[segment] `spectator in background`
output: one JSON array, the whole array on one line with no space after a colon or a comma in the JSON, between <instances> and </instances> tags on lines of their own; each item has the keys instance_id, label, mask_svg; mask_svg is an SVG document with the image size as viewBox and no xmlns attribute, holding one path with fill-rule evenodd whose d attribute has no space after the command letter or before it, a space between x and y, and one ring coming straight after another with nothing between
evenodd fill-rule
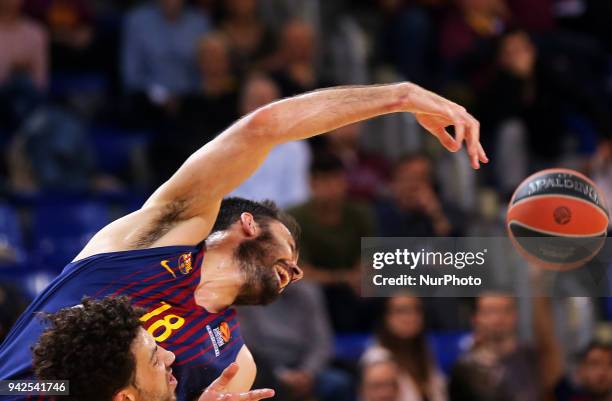
<instances>
[{"instance_id":1,"label":"spectator in background","mask_svg":"<svg viewBox=\"0 0 612 401\"><path fill-rule=\"evenodd\" d=\"M234 191L231 195L257 200L269 199L274 200L283 209L306 201L310 192L308 181L308 166L311 158L310 149L305 141L292 141L277 146L272 149L264 162L254 174ZM279 90L276 84L264 75L252 75L243 85L240 103L241 113L246 114L279 98Z\"/></svg>"},{"instance_id":2,"label":"spectator in background","mask_svg":"<svg viewBox=\"0 0 612 401\"><path fill-rule=\"evenodd\" d=\"M211 33L201 37L198 41L196 49L196 57L200 81L193 91L175 100L173 113L165 118L162 126L158 128L158 133L149 150L149 158L156 162L150 164L154 167L155 183L162 185L189 156L206 143L214 138L239 117L238 101L240 88L238 78L231 69L229 57L228 43L224 35L219 33Z\"/></svg>"},{"instance_id":3,"label":"spectator in background","mask_svg":"<svg viewBox=\"0 0 612 401\"><path fill-rule=\"evenodd\" d=\"M612 344L595 341L588 345L588 347L581 353L576 371L573 377L564 378L555 389L556 401L608 401L612 400Z\"/></svg>"},{"instance_id":4,"label":"spectator in background","mask_svg":"<svg viewBox=\"0 0 612 401\"><path fill-rule=\"evenodd\" d=\"M432 16L431 4L436 1L426 0L409 1L403 0L395 0L393 1L379 1L384 19L379 45L384 59L394 65L402 78L423 85L431 78L432 56L431 48L435 39L434 22Z\"/></svg>"},{"instance_id":5,"label":"spectator in background","mask_svg":"<svg viewBox=\"0 0 612 401\"><path fill-rule=\"evenodd\" d=\"M328 150L338 156L343 162L346 172L349 196L354 199L366 200L368 201L373 199L381 192L389 172L388 164L384 158L375 155L367 154L360 148L359 137L363 124L357 123L339 128L325 137L321 137L322 140L326 141Z\"/></svg>"},{"instance_id":6,"label":"spectator in background","mask_svg":"<svg viewBox=\"0 0 612 401\"><path fill-rule=\"evenodd\" d=\"M93 20L93 11L90 3L84 0L25 0L25 9L28 14L45 25L49 32L51 43L51 62L53 71L67 71L80 72L86 67L91 67L101 61L94 51L90 51L95 35Z\"/></svg>"},{"instance_id":7,"label":"spectator in background","mask_svg":"<svg viewBox=\"0 0 612 401\"><path fill-rule=\"evenodd\" d=\"M261 20L257 14L257 0L227 0L222 2L222 19L220 24L220 28L227 37L229 42L232 64L237 71L242 74L252 72L252 70L258 67L266 67L269 63L276 44L276 38Z\"/></svg>"},{"instance_id":8,"label":"spectator in background","mask_svg":"<svg viewBox=\"0 0 612 401\"><path fill-rule=\"evenodd\" d=\"M398 401L444 401L448 399L446 392L445 381L428 346L424 331L424 322L422 305L420 299L412 296L396 296L387 299L383 322L379 327L376 337L376 343L367 348L362 358L362 364L367 365L381 361L394 361L399 366L399 392Z\"/></svg>"},{"instance_id":9,"label":"spectator in background","mask_svg":"<svg viewBox=\"0 0 612 401\"><path fill-rule=\"evenodd\" d=\"M387 361L378 361L366 364L361 369L360 397L359 401L401 401L399 387L399 374L397 365L393 362L389 360Z\"/></svg>"},{"instance_id":10,"label":"spectator in background","mask_svg":"<svg viewBox=\"0 0 612 401\"><path fill-rule=\"evenodd\" d=\"M509 14L505 0L450 0L456 7L449 7L448 11L439 24L439 31L437 36L439 41L440 73L436 83L452 96L453 100L463 104L470 109L476 105L478 90L484 86L490 79L491 71L494 67L494 56L496 40L501 36L509 23Z\"/></svg>"},{"instance_id":11,"label":"spectator in background","mask_svg":"<svg viewBox=\"0 0 612 401\"><path fill-rule=\"evenodd\" d=\"M330 82L326 82L317 69L317 56L316 35L311 25L298 20L293 20L286 23L282 30L278 54L275 61L276 65L273 68L272 77L276 80L280 87L283 96L289 96L327 86L331 86Z\"/></svg>"},{"instance_id":12,"label":"spectator in background","mask_svg":"<svg viewBox=\"0 0 612 401\"><path fill-rule=\"evenodd\" d=\"M115 191L121 189L121 184L116 178L97 172L93 145L85 123L68 110L57 106L41 107L25 121L22 127L15 135L9 153L9 169L11 190L20 193L29 193L38 191L73 192L86 192L90 190Z\"/></svg>"},{"instance_id":13,"label":"spectator in background","mask_svg":"<svg viewBox=\"0 0 612 401\"><path fill-rule=\"evenodd\" d=\"M513 30L506 33L500 40L497 58L497 70L492 80L484 89L483 94L479 97L480 103L478 115L482 117L483 130L494 133L495 142L494 147L495 156L494 168L499 186L504 194L509 195L525 176L531 171L536 171L560 160L568 130L567 121L568 110L588 118L593 124L599 134L604 137L610 135L610 123L605 110L576 78L561 71L538 56L537 48L528 34L521 30Z\"/></svg>"},{"instance_id":14,"label":"spectator in background","mask_svg":"<svg viewBox=\"0 0 612 401\"><path fill-rule=\"evenodd\" d=\"M322 285L326 296L328 309L335 329L339 331L351 331L368 330L377 314L371 310L375 305L359 297L361 282L360 274L361 270L360 259L361 237L372 236L373 226L369 209L348 199L346 174L340 159L332 154L326 153L315 154L310 170L310 183L312 196L309 201L288 211L296 218L302 229L300 254L303 265L308 277Z\"/></svg>"},{"instance_id":15,"label":"spectator in background","mask_svg":"<svg viewBox=\"0 0 612 401\"><path fill-rule=\"evenodd\" d=\"M452 372L449 391L451 401L541 401L550 393L562 375L563 369L563 359L555 336L549 299L542 297L533 297L533 327L535 342L532 346L521 342L517 337L517 308L515 299L502 294L492 294L482 296L476 299L473 320L473 333L472 344L459 359Z\"/></svg>"},{"instance_id":16,"label":"spectator in background","mask_svg":"<svg viewBox=\"0 0 612 401\"><path fill-rule=\"evenodd\" d=\"M22 16L21 12L22 0L1 0L0 5L0 127L12 131L17 129L23 119L38 106L48 81L47 34L38 24Z\"/></svg>"},{"instance_id":17,"label":"spectator in background","mask_svg":"<svg viewBox=\"0 0 612 401\"><path fill-rule=\"evenodd\" d=\"M434 188L432 173L432 164L429 158L422 154L410 154L400 159L396 164L393 170L390 185L390 197L380 197L376 204L379 232L384 236L416 236L428 237L441 236L447 236L461 231L460 224L451 222L450 217L450 208L442 204Z\"/></svg>"},{"instance_id":18,"label":"spectator in background","mask_svg":"<svg viewBox=\"0 0 612 401\"><path fill-rule=\"evenodd\" d=\"M452 8L440 26L440 51L442 58L448 61L456 60L475 50L481 41L497 37L502 33L508 18L508 11L504 0L454 0L457 8Z\"/></svg>"},{"instance_id":19,"label":"spectator in background","mask_svg":"<svg viewBox=\"0 0 612 401\"><path fill-rule=\"evenodd\" d=\"M607 202L607 206L608 210L612 210L612 140L605 140L600 143L598 150L591 160L590 166L590 176L597 185L599 189L603 194ZM609 224L609 230L612 226L612 220Z\"/></svg>"},{"instance_id":20,"label":"spectator in background","mask_svg":"<svg viewBox=\"0 0 612 401\"><path fill-rule=\"evenodd\" d=\"M141 114L135 116L137 121L140 117L147 120L161 111L170 114L176 111L177 97L196 90L199 82L196 60L196 50L198 39L210 29L210 23L204 14L194 12L184 4L184 0L149 0L147 3L133 10L127 15L124 28L122 48L122 74L125 91L134 97L135 107Z\"/></svg>"},{"instance_id":21,"label":"spectator in background","mask_svg":"<svg viewBox=\"0 0 612 401\"><path fill-rule=\"evenodd\" d=\"M3 0L0 4L0 47L2 51L2 57L0 57L0 86L4 86L17 76L25 76L34 84L37 89L42 90L46 88L48 79L47 58L47 34L39 25L24 17L21 12L22 0Z\"/></svg>"},{"instance_id":22,"label":"spectator in background","mask_svg":"<svg viewBox=\"0 0 612 401\"><path fill-rule=\"evenodd\" d=\"M330 367L330 359L333 353L333 339L329 320L325 309L324 300L319 288L309 282L300 282L285 291L282 297L267 307L257 306L239 308L239 319L242 333L259 366L259 380L255 386L265 385L278 390L277 397L280 401L295 400L309 400L313 398L320 401L352 401L351 381L348 374ZM308 319L301 314L294 311L307 311Z\"/></svg>"},{"instance_id":23,"label":"spectator in background","mask_svg":"<svg viewBox=\"0 0 612 401\"><path fill-rule=\"evenodd\" d=\"M239 79L232 71L230 62L228 41L224 35L219 33L212 33L202 37L198 42L197 49L197 60L200 82L196 90L192 93L185 95L180 102L180 110L178 119L179 131L196 142L195 146L191 146L187 152L187 156L192 153L202 144L212 139L239 117L238 103L239 91Z\"/></svg>"}]
</instances>

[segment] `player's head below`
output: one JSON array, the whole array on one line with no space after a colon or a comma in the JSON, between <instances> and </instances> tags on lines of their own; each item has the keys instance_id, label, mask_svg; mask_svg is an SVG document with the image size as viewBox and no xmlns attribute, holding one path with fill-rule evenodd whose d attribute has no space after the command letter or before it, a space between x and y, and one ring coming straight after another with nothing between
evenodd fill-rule
<instances>
[{"instance_id":1,"label":"player's head below","mask_svg":"<svg viewBox=\"0 0 612 401\"><path fill-rule=\"evenodd\" d=\"M594 341L589 344L580 355L579 361L576 373L576 379L580 387L595 399L599 400L603 400L612 395L612 344L606 342Z\"/></svg>"},{"instance_id":2,"label":"player's head below","mask_svg":"<svg viewBox=\"0 0 612 401\"><path fill-rule=\"evenodd\" d=\"M497 343L515 338L517 329L517 322L518 318L516 300L512 297L505 293L499 292L492 292L480 296L474 300L474 308L472 320L474 329L475 340L490 343Z\"/></svg>"},{"instance_id":3,"label":"player's head below","mask_svg":"<svg viewBox=\"0 0 612 401\"><path fill-rule=\"evenodd\" d=\"M234 302L237 305L251 305L268 304L277 298L287 285L302 278L304 274L297 264L299 255L298 248L299 226L293 218L282 211L271 201L257 202L241 198L227 198L222 201L217 219L207 242L224 241L232 244L233 259L238 265L243 281Z\"/></svg>"},{"instance_id":4,"label":"player's head below","mask_svg":"<svg viewBox=\"0 0 612 401\"><path fill-rule=\"evenodd\" d=\"M101 300L83 298L82 305L63 309L56 313L44 316L49 325L33 348L33 365L37 377L42 380L68 380L70 395L62 399L76 401L175 401L176 380L172 374L171 366L175 358L174 354L156 345L154 338L142 327L139 318L143 312L132 307L127 297L108 297Z\"/></svg>"}]
</instances>

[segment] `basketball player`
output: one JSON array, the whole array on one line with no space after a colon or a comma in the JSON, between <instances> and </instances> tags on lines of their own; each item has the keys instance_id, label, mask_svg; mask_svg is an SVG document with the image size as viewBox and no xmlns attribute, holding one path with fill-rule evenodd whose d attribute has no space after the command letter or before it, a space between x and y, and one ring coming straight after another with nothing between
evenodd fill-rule
<instances>
[{"instance_id":1,"label":"basketball player","mask_svg":"<svg viewBox=\"0 0 612 401\"><path fill-rule=\"evenodd\" d=\"M287 285L304 275L297 264L298 255L295 223L269 203L257 203L240 199L221 200L255 171L275 144L312 137L351 123L394 112L413 112L422 126L435 136L449 151L458 151L465 140L473 168L488 160L479 142L479 124L464 108L410 82L396 84L329 88L274 102L248 114L192 155L167 182L154 192L141 209L111 223L96 234L86 246L52 283L33 302L14 326L0 349L0 379L32 378L30 349L43 330L35 312L55 312L62 308L78 304L83 295L99 298L108 295L126 295L148 312L140 318L157 343L177 355L174 371L179 383L177 391L179 401L191 400L232 362L236 361L241 369L228 385L229 391L247 391L255 378L255 365L251 355L242 341L232 304L267 304L280 294ZM454 125L455 138L445 130Z\"/></svg>"},{"instance_id":2,"label":"basketball player","mask_svg":"<svg viewBox=\"0 0 612 401\"><path fill-rule=\"evenodd\" d=\"M175 357L172 353L157 345L152 335L143 329L140 319L142 312L132 307L127 297L107 297L100 300L85 298L78 307L65 308L44 318L50 323L33 348L34 368L37 377L42 380L68 380L71 399L77 401L176 401L175 390L178 382L171 372ZM225 387L238 370L238 366L234 363L224 370L220 377L216 380L199 396L198 401L257 401L274 395L273 390L263 389L242 393L228 393Z\"/></svg>"}]
</instances>

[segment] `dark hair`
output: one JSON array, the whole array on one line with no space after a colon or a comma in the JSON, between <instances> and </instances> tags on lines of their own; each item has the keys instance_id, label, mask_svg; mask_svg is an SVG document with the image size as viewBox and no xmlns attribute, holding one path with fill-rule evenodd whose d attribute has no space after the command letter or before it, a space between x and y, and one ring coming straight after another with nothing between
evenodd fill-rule
<instances>
[{"instance_id":1,"label":"dark hair","mask_svg":"<svg viewBox=\"0 0 612 401\"><path fill-rule=\"evenodd\" d=\"M315 153L311 162L310 167L310 172L311 176L319 174L323 174L338 173L344 171L344 166L341 159L333 153L326 151L321 151Z\"/></svg>"},{"instance_id":2,"label":"dark hair","mask_svg":"<svg viewBox=\"0 0 612 401\"><path fill-rule=\"evenodd\" d=\"M593 340L577 354L577 360L582 363L586 358L590 352L596 349L600 349L608 352L612 352L612 343L596 339L597 340Z\"/></svg>"},{"instance_id":3,"label":"dark hair","mask_svg":"<svg viewBox=\"0 0 612 401\"><path fill-rule=\"evenodd\" d=\"M394 298L392 297L385 300L385 309L382 315L383 322L378 327L377 338L381 346L389 351L397 364L401 370L408 372L422 394L426 394L428 385L431 378L433 357L432 356L423 330L414 337L409 339L398 338L390 330L387 324L387 319L391 303Z\"/></svg>"},{"instance_id":4,"label":"dark hair","mask_svg":"<svg viewBox=\"0 0 612 401\"><path fill-rule=\"evenodd\" d=\"M287 227L295 241L297 246L299 238L300 230L299 226L295 219L278 208L278 207L272 200L254 201L237 197L229 197L222 200L218 215L212 230L212 232L222 231L227 229L233 224L240 219L240 215L244 212L252 214L256 221L260 224L266 224L272 220L278 221Z\"/></svg>"},{"instance_id":5,"label":"dark hair","mask_svg":"<svg viewBox=\"0 0 612 401\"><path fill-rule=\"evenodd\" d=\"M33 347L33 365L37 377L42 380L70 380L70 395L64 399L79 401L109 401L121 389L134 382L136 365L135 358L131 350L131 346L141 327L140 317L144 311L132 307L127 297L107 297L98 301L84 296L81 305L63 309L55 313L43 315L44 320L50 324Z\"/></svg>"}]
</instances>

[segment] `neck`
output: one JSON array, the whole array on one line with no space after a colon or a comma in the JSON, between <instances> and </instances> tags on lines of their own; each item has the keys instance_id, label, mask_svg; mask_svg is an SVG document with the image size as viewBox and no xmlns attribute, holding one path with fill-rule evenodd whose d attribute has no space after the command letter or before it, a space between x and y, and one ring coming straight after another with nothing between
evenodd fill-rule
<instances>
[{"instance_id":1,"label":"neck","mask_svg":"<svg viewBox=\"0 0 612 401\"><path fill-rule=\"evenodd\" d=\"M238 265L234 260L233 255L233 249L223 239L224 234L220 233L211 235L206 241L206 253L202 263L200 283L194 293L196 303L210 312L215 313L222 311L232 305L240 289L240 285L243 281L243 276Z\"/></svg>"}]
</instances>

